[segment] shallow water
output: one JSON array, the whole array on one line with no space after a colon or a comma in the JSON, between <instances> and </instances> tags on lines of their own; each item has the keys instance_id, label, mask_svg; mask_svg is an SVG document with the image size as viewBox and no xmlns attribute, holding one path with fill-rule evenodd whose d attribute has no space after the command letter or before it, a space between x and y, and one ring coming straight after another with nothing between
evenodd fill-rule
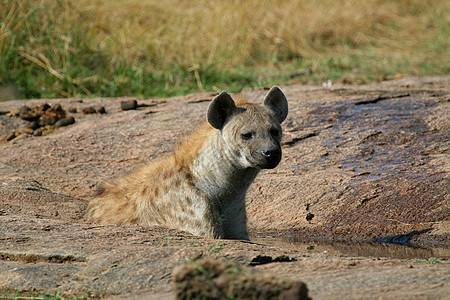
<instances>
[{"instance_id":1,"label":"shallow water","mask_svg":"<svg viewBox=\"0 0 450 300\"><path fill-rule=\"evenodd\" d=\"M450 258L450 247L438 247L409 244L399 244L365 241L341 241L319 240L305 240L301 238L289 236L289 237L284 236L278 237L257 235L259 236L251 236L252 242L278 247L286 248L298 251L305 254L327 254L341 256L383 258L410 259L430 259L431 262L433 258L446 259Z\"/></svg>"}]
</instances>

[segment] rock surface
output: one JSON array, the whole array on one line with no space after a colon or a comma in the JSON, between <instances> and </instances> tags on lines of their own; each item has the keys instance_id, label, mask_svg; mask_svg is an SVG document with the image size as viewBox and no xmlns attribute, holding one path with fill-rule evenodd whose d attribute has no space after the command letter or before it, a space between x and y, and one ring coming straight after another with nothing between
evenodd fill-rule
<instances>
[{"instance_id":1,"label":"rock surface","mask_svg":"<svg viewBox=\"0 0 450 300\"><path fill-rule=\"evenodd\" d=\"M445 257L449 257L450 210L449 203L450 77L439 78L414 78L362 86L333 86L329 88L297 86L283 87L290 106L290 113L284 124L283 159L277 169L262 171L249 191L247 202L250 230L258 243L204 240L179 232L135 226L98 226L84 223L82 219L87 203L98 184L107 179L131 170L145 161L163 155L172 149L179 137L188 133L205 119L206 106L214 94L198 94L167 99L140 100L135 110L122 110L120 102L136 98L65 99L10 101L0 103L0 136L27 126L29 122L7 115L23 106L60 105L76 122L39 137L26 132L0 145L0 288L94 294L120 294L117 298L151 299L154 293L159 298L174 297L170 283L172 269L189 258L217 258L247 264L259 256L279 257L284 255L294 259L284 262L275 261L253 267L272 274L305 282L313 299L342 298L363 298L436 299L443 298L450 293L450 271ZM358 244L347 242L315 244L317 239L359 241L372 240L419 245L423 249L401 248L400 252L423 250L420 257L385 254L360 254ZM244 89L243 94L252 102L262 101L263 89ZM85 107L104 107L106 113L82 114ZM289 237L274 242L260 235L268 233ZM292 244L294 240L306 243L304 248Z\"/></svg>"}]
</instances>

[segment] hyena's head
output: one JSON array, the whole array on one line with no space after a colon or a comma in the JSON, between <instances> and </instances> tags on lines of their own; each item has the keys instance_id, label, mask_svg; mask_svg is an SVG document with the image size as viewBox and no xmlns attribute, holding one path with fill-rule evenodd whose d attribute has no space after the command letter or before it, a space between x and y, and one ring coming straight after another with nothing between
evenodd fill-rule
<instances>
[{"instance_id":1,"label":"hyena's head","mask_svg":"<svg viewBox=\"0 0 450 300\"><path fill-rule=\"evenodd\" d=\"M280 124L284 121L288 113L288 106L286 97L278 87L274 86L270 90L264 99L262 105L244 104L238 107L228 93L223 92L213 99L208 108L207 115L208 122L215 128L220 130L224 141L224 150L228 158L232 160L235 164L243 168L253 167L251 168L270 169L276 167L281 159L281 149L280 144L282 133Z\"/></svg>"}]
</instances>

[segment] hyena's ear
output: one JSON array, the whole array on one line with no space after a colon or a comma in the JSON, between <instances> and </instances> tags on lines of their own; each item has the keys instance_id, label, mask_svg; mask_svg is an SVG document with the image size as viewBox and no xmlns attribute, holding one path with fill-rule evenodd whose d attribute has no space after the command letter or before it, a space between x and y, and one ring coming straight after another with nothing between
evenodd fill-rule
<instances>
[{"instance_id":1,"label":"hyena's ear","mask_svg":"<svg viewBox=\"0 0 450 300\"><path fill-rule=\"evenodd\" d=\"M218 129L222 129L226 122L238 109L233 100L229 94L225 92L222 92L212 100L207 110L207 120L214 128Z\"/></svg>"},{"instance_id":2,"label":"hyena's ear","mask_svg":"<svg viewBox=\"0 0 450 300\"><path fill-rule=\"evenodd\" d=\"M277 86L273 86L269 91L263 101L263 106L280 124L284 121L287 116L288 112L288 105L287 100L283 92Z\"/></svg>"}]
</instances>

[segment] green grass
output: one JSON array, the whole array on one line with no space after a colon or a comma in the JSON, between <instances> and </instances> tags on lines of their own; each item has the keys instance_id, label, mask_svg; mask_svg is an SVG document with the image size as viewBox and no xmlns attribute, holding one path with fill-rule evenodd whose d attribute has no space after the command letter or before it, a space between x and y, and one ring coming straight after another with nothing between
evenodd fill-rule
<instances>
[{"instance_id":1,"label":"green grass","mask_svg":"<svg viewBox=\"0 0 450 300\"><path fill-rule=\"evenodd\" d=\"M70 299L77 300L92 299L92 298L72 296L63 296L57 293L58 292L52 293L42 293L38 292L20 291L9 289L7 289L3 291L0 291L0 299L23 300L23 299L46 300L61 300Z\"/></svg>"},{"instance_id":2,"label":"green grass","mask_svg":"<svg viewBox=\"0 0 450 300\"><path fill-rule=\"evenodd\" d=\"M22 300L26 299L41 300L90 300L103 299L109 297L107 296L116 295L113 293L100 293L95 295L90 292L82 293L73 295L67 294L61 294L57 292L51 292L53 293L48 292L28 291L22 291L6 288L8 289L0 289L0 299Z\"/></svg>"},{"instance_id":3,"label":"green grass","mask_svg":"<svg viewBox=\"0 0 450 300\"><path fill-rule=\"evenodd\" d=\"M441 264L442 262L442 261L436 258L427 258L429 259L425 259L426 263L431 264Z\"/></svg>"},{"instance_id":4,"label":"green grass","mask_svg":"<svg viewBox=\"0 0 450 300\"><path fill-rule=\"evenodd\" d=\"M213 253L218 253L222 250L223 250L225 245L224 243L220 243L220 239L216 242L215 246L213 246L209 247L209 251Z\"/></svg>"},{"instance_id":5,"label":"green grass","mask_svg":"<svg viewBox=\"0 0 450 300\"><path fill-rule=\"evenodd\" d=\"M0 0L0 100L17 97L27 98L139 96L143 97L180 95L198 91L238 91L245 87L293 84L319 84L328 80L359 84L405 76L446 75L450 74L449 31L450 4L446 1L435 0L425 1L414 0L394 1L320 1L268 0L239 2L227 1L216 3L174 0L164 2L152 0L128 1L126 8L117 0L104 1L82 0L75 2L64 0Z\"/></svg>"}]
</instances>

